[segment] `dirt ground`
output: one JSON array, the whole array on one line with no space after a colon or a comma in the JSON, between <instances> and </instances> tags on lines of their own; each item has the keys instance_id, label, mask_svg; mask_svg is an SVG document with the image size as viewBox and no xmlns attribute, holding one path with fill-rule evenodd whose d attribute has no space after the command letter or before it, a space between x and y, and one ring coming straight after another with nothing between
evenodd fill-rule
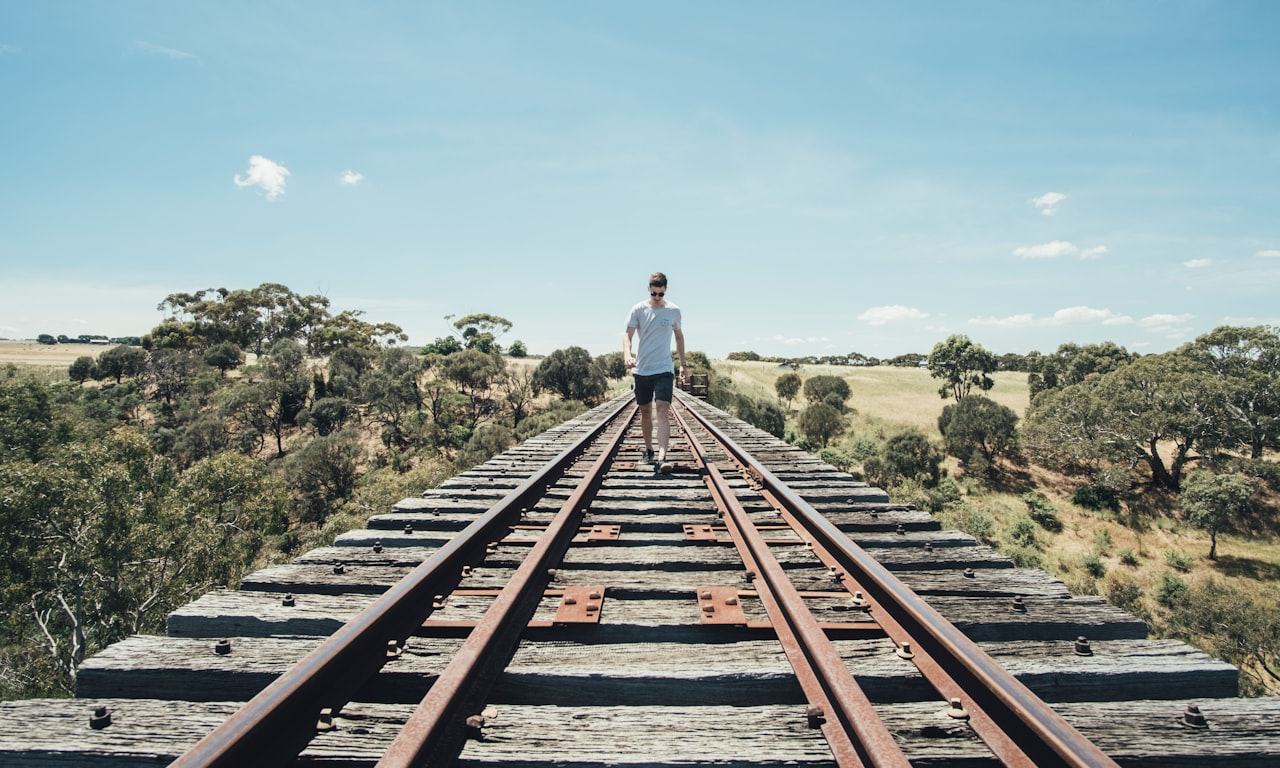
<instances>
[{"instance_id":1,"label":"dirt ground","mask_svg":"<svg viewBox=\"0 0 1280 768\"><path fill-rule=\"evenodd\" d=\"M114 345L68 344L45 345L32 341L19 341L5 340L0 342L0 366L10 363L21 365L44 366L55 368L66 368L79 357L84 356L94 357Z\"/></svg>"}]
</instances>

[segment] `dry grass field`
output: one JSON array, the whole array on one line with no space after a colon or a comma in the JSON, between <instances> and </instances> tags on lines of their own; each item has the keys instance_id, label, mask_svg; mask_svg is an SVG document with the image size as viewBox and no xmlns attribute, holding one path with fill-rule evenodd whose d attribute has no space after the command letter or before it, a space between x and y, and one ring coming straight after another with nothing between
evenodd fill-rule
<instances>
[{"instance_id":1,"label":"dry grass field","mask_svg":"<svg viewBox=\"0 0 1280 768\"><path fill-rule=\"evenodd\" d=\"M95 356L112 345L68 344L60 344L46 345L31 341L2 340L0 344L0 366L8 364L44 368L66 368L80 356Z\"/></svg>"}]
</instances>

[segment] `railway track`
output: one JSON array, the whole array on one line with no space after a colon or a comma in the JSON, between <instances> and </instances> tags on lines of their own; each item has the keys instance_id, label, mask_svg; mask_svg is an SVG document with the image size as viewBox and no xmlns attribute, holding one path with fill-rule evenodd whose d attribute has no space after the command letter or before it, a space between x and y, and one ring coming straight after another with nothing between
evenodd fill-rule
<instances>
[{"instance_id":1,"label":"railway track","mask_svg":"<svg viewBox=\"0 0 1280 768\"><path fill-rule=\"evenodd\" d=\"M106 649L81 666L75 700L0 703L0 765L355 765L572 766L1275 765L1280 759L1280 701L1236 699L1237 670L1175 641L1149 640L1145 623L1093 597L1071 597L1063 585L1040 571L1014 568L1010 560L782 442L681 393L673 413L673 472L659 475L644 463L631 397L621 397L465 473L287 565L251 574L239 590L213 592L171 614L166 637L136 636Z\"/></svg>"}]
</instances>

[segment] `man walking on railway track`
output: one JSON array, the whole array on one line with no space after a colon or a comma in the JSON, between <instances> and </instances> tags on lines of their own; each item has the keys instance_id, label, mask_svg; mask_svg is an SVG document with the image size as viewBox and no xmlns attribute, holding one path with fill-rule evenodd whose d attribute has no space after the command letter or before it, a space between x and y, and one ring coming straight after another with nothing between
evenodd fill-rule
<instances>
[{"instance_id":1,"label":"man walking on railway track","mask_svg":"<svg viewBox=\"0 0 1280 768\"><path fill-rule=\"evenodd\" d=\"M636 304L630 309L623 344L624 365L633 372L636 401L640 408L641 425L645 446L645 462L651 462L659 472L670 472L673 466L667 459L670 432L669 411L672 399L675 373L672 369L671 340L674 335L679 359L679 373L682 385L685 381L685 346L681 323L681 310L666 299L667 279L663 273L655 271L648 281L649 299ZM653 435L655 419L657 423L657 454L654 453ZM633 355L633 337L637 337Z\"/></svg>"}]
</instances>

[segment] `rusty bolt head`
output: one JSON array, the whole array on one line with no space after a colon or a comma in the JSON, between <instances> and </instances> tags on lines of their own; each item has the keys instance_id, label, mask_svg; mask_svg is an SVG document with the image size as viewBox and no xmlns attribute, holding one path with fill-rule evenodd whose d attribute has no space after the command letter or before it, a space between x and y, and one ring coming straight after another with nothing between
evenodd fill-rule
<instances>
[{"instance_id":1,"label":"rusty bolt head","mask_svg":"<svg viewBox=\"0 0 1280 768\"><path fill-rule=\"evenodd\" d=\"M598 600L602 599L602 593L598 590L591 590L588 594L588 600Z\"/></svg>"},{"instance_id":2,"label":"rusty bolt head","mask_svg":"<svg viewBox=\"0 0 1280 768\"><path fill-rule=\"evenodd\" d=\"M879 514L878 510L873 509L871 510L870 511L870 517L874 519L878 518Z\"/></svg>"},{"instance_id":3,"label":"rusty bolt head","mask_svg":"<svg viewBox=\"0 0 1280 768\"><path fill-rule=\"evenodd\" d=\"M374 553L380 553L384 550L381 541L376 541L373 545L372 549Z\"/></svg>"},{"instance_id":4,"label":"rusty bolt head","mask_svg":"<svg viewBox=\"0 0 1280 768\"><path fill-rule=\"evenodd\" d=\"M342 563L336 563L333 567L333 573L336 575L342 575L345 571L345 565Z\"/></svg>"},{"instance_id":5,"label":"rusty bolt head","mask_svg":"<svg viewBox=\"0 0 1280 768\"><path fill-rule=\"evenodd\" d=\"M571 595L567 595L562 598L562 603L566 605L573 605L577 604L577 599Z\"/></svg>"},{"instance_id":6,"label":"rusty bolt head","mask_svg":"<svg viewBox=\"0 0 1280 768\"><path fill-rule=\"evenodd\" d=\"M402 643L396 640L388 640L386 647L385 656L388 661L398 659L403 655L405 647Z\"/></svg>"},{"instance_id":7,"label":"rusty bolt head","mask_svg":"<svg viewBox=\"0 0 1280 768\"><path fill-rule=\"evenodd\" d=\"M95 708L90 718L89 723L90 727L95 730L100 730L104 729L112 724L112 717L110 712L106 706L99 705Z\"/></svg>"},{"instance_id":8,"label":"rusty bolt head","mask_svg":"<svg viewBox=\"0 0 1280 768\"><path fill-rule=\"evenodd\" d=\"M805 714L808 727L812 729L820 728L826 721L825 713L822 707L815 705L808 705L805 710Z\"/></svg>"},{"instance_id":9,"label":"rusty bolt head","mask_svg":"<svg viewBox=\"0 0 1280 768\"><path fill-rule=\"evenodd\" d=\"M1079 636L1074 643L1074 654L1082 656L1089 656L1093 655L1089 640L1084 636Z\"/></svg>"},{"instance_id":10,"label":"rusty bolt head","mask_svg":"<svg viewBox=\"0 0 1280 768\"><path fill-rule=\"evenodd\" d=\"M336 726L334 722L333 712L331 708L322 708L317 718L316 729L319 732L325 732L334 730Z\"/></svg>"},{"instance_id":11,"label":"rusty bolt head","mask_svg":"<svg viewBox=\"0 0 1280 768\"><path fill-rule=\"evenodd\" d=\"M221 655L226 655L231 653L232 649L230 639L224 638L218 640L215 644L214 649L216 654Z\"/></svg>"},{"instance_id":12,"label":"rusty bolt head","mask_svg":"<svg viewBox=\"0 0 1280 768\"><path fill-rule=\"evenodd\" d=\"M703 600L708 600L712 599L712 592L708 590L705 590L700 593L699 598Z\"/></svg>"},{"instance_id":13,"label":"rusty bolt head","mask_svg":"<svg viewBox=\"0 0 1280 768\"><path fill-rule=\"evenodd\" d=\"M404 527L403 531L405 535L412 535L414 531L412 524L407 523Z\"/></svg>"},{"instance_id":14,"label":"rusty bolt head","mask_svg":"<svg viewBox=\"0 0 1280 768\"><path fill-rule=\"evenodd\" d=\"M904 641L899 648L895 649L895 655L902 659L907 660L913 659L915 655L912 649L910 642Z\"/></svg>"},{"instance_id":15,"label":"rusty bolt head","mask_svg":"<svg viewBox=\"0 0 1280 768\"><path fill-rule=\"evenodd\" d=\"M976 573L973 568L965 568L962 575L966 578L976 578Z\"/></svg>"},{"instance_id":16,"label":"rusty bolt head","mask_svg":"<svg viewBox=\"0 0 1280 768\"><path fill-rule=\"evenodd\" d=\"M292 607L296 605L296 597L290 593L285 595L282 599L282 605L286 607Z\"/></svg>"},{"instance_id":17,"label":"rusty bolt head","mask_svg":"<svg viewBox=\"0 0 1280 768\"><path fill-rule=\"evenodd\" d=\"M1014 596L1011 605L1011 609L1016 612L1025 612L1027 608L1026 604L1021 596Z\"/></svg>"},{"instance_id":18,"label":"rusty bolt head","mask_svg":"<svg viewBox=\"0 0 1280 768\"><path fill-rule=\"evenodd\" d=\"M1208 729L1208 725L1207 720L1195 703L1188 703L1178 722L1183 727L1196 730L1203 730Z\"/></svg>"},{"instance_id":19,"label":"rusty bolt head","mask_svg":"<svg viewBox=\"0 0 1280 768\"><path fill-rule=\"evenodd\" d=\"M486 722L485 717L481 714L474 714L466 718L465 725L468 739L481 740L483 737L483 728Z\"/></svg>"}]
</instances>

